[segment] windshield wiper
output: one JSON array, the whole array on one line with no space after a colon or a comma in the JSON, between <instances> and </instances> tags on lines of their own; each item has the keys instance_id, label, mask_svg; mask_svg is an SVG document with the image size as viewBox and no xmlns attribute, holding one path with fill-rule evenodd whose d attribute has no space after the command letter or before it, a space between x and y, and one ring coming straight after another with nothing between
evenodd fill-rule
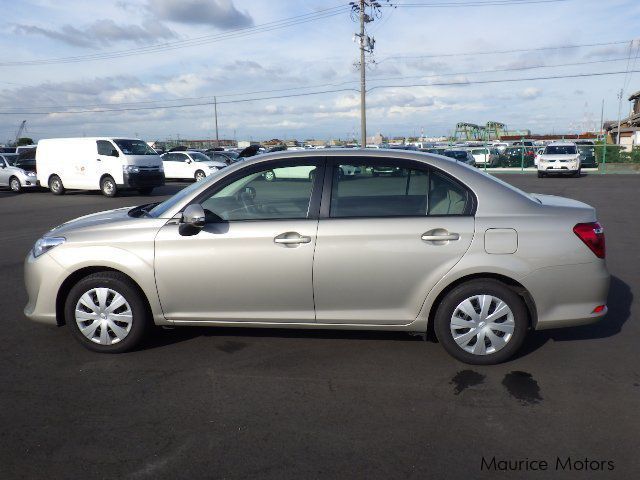
<instances>
[{"instance_id":1,"label":"windshield wiper","mask_svg":"<svg viewBox=\"0 0 640 480\"><path fill-rule=\"evenodd\" d=\"M133 217L138 218L142 216L146 216L150 217L149 211L161 202L156 202L154 203L150 203L135 207L128 212L128 215Z\"/></svg>"}]
</instances>

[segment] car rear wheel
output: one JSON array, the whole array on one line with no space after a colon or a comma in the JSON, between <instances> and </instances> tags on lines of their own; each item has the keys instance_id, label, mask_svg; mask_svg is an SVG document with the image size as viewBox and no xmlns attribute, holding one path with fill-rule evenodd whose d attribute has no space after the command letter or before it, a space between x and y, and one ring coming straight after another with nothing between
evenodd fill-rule
<instances>
[{"instance_id":1,"label":"car rear wheel","mask_svg":"<svg viewBox=\"0 0 640 480\"><path fill-rule=\"evenodd\" d=\"M543 172L539 171L537 173L538 178L543 178L545 176Z\"/></svg>"},{"instance_id":2,"label":"car rear wheel","mask_svg":"<svg viewBox=\"0 0 640 480\"><path fill-rule=\"evenodd\" d=\"M17 193L21 192L22 188L21 184L18 178L16 177L11 177L9 183L10 188L13 192Z\"/></svg>"},{"instance_id":3,"label":"car rear wheel","mask_svg":"<svg viewBox=\"0 0 640 480\"><path fill-rule=\"evenodd\" d=\"M138 290L125 275L117 272L99 272L81 279L69 292L65 304L65 319L75 338L84 346L90 350L105 353L118 353L130 350L137 346L143 338L148 329L150 322L145 302Z\"/></svg>"},{"instance_id":4,"label":"car rear wheel","mask_svg":"<svg viewBox=\"0 0 640 480\"><path fill-rule=\"evenodd\" d=\"M109 197L115 197L117 193L117 187L115 182L113 178L109 176L105 176L101 181L100 186L101 191L104 196Z\"/></svg>"},{"instance_id":5,"label":"car rear wheel","mask_svg":"<svg viewBox=\"0 0 640 480\"><path fill-rule=\"evenodd\" d=\"M435 318L434 328L438 339L448 353L464 363L486 365L500 363L510 358L522 345L528 329L528 317L526 307L520 296L502 282L490 279L472 281L459 285L446 295L438 308Z\"/></svg>"},{"instance_id":6,"label":"car rear wheel","mask_svg":"<svg viewBox=\"0 0 640 480\"><path fill-rule=\"evenodd\" d=\"M205 179L206 177L206 176L205 172L201 170L197 170L195 173L194 178L196 182L201 181Z\"/></svg>"},{"instance_id":7,"label":"car rear wheel","mask_svg":"<svg viewBox=\"0 0 640 480\"><path fill-rule=\"evenodd\" d=\"M55 175L52 175L49 180L49 188L51 192L55 195L62 195L65 193L65 189L61 180L59 176Z\"/></svg>"},{"instance_id":8,"label":"car rear wheel","mask_svg":"<svg viewBox=\"0 0 640 480\"><path fill-rule=\"evenodd\" d=\"M264 173L264 179L269 182L274 181L276 177L274 172L272 171L268 171Z\"/></svg>"}]
</instances>

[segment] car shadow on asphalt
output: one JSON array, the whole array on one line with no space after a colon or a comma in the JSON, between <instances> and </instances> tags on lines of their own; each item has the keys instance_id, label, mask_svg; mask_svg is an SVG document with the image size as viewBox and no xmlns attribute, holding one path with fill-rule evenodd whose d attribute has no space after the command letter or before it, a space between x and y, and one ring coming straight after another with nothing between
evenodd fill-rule
<instances>
[{"instance_id":1,"label":"car shadow on asphalt","mask_svg":"<svg viewBox=\"0 0 640 480\"><path fill-rule=\"evenodd\" d=\"M545 330L531 332L519 352L515 355L513 359L523 357L537 350L550 340L557 341L573 341L599 339L611 337L620 333L623 325L630 318L633 295L629 285L617 277L611 276L610 288L607 303L609 310L606 316L595 323L583 326Z\"/></svg>"},{"instance_id":2,"label":"car shadow on asphalt","mask_svg":"<svg viewBox=\"0 0 640 480\"><path fill-rule=\"evenodd\" d=\"M157 327L141 346L140 350L159 348L186 341L199 337L252 338L288 338L311 339L334 339L376 341L422 341L422 336L412 336L406 332L388 331L344 330L288 328L220 327L186 327L181 327L165 329Z\"/></svg>"}]
</instances>

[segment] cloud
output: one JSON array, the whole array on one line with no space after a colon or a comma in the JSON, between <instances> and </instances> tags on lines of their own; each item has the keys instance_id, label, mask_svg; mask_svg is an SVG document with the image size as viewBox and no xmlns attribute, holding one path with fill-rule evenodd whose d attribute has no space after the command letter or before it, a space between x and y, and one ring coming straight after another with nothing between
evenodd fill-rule
<instances>
[{"instance_id":1,"label":"cloud","mask_svg":"<svg viewBox=\"0 0 640 480\"><path fill-rule=\"evenodd\" d=\"M538 98L542 93L542 89L535 87L529 87L522 91L519 95L522 99L530 100Z\"/></svg>"},{"instance_id":2,"label":"cloud","mask_svg":"<svg viewBox=\"0 0 640 480\"><path fill-rule=\"evenodd\" d=\"M162 20L186 24L202 24L211 25L223 30L247 27L253 25L253 20L248 12L242 12L237 9L231 0L149 0L148 9L153 15Z\"/></svg>"},{"instance_id":3,"label":"cloud","mask_svg":"<svg viewBox=\"0 0 640 480\"><path fill-rule=\"evenodd\" d=\"M14 32L28 35L32 34L44 36L76 47L104 47L120 42L132 42L138 44L147 44L163 39L169 39L177 36L173 31L161 23L150 20L144 21L141 25L129 24L118 24L110 19L101 19L83 28L78 28L71 25L64 25L58 30L44 28L32 25L19 24L14 27Z\"/></svg>"}]
</instances>

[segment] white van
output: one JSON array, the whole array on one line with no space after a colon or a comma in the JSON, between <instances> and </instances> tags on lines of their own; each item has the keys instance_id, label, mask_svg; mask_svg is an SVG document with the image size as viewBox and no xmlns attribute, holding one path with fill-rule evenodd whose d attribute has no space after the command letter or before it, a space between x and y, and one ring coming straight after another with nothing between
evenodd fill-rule
<instances>
[{"instance_id":1,"label":"white van","mask_svg":"<svg viewBox=\"0 0 640 480\"><path fill-rule=\"evenodd\" d=\"M162 160L158 154L142 140L136 139L97 137L40 139L36 154L37 179L40 185L49 187L52 193L62 196L66 189L101 190L105 196L112 197L121 189L137 189L141 194L149 195L155 187L164 185L165 179Z\"/></svg>"}]
</instances>

